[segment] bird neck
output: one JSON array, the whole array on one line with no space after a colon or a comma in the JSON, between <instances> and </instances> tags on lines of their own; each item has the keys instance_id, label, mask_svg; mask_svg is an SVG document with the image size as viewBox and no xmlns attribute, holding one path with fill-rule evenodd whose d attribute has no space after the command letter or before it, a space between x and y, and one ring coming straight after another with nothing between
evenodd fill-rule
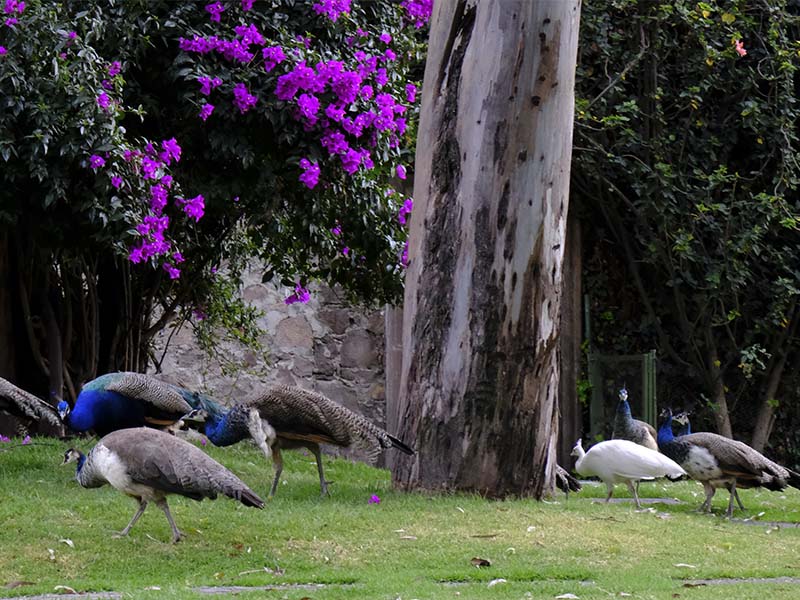
<instances>
[{"instance_id":1,"label":"bird neck","mask_svg":"<svg viewBox=\"0 0 800 600\"><path fill-rule=\"evenodd\" d=\"M673 441L674 437L672 429L672 417L669 415L661 425L658 431L657 442L660 445Z\"/></svg>"},{"instance_id":2,"label":"bird neck","mask_svg":"<svg viewBox=\"0 0 800 600\"><path fill-rule=\"evenodd\" d=\"M617 406L617 414L622 415L627 417L631 417L631 410L630 405L627 399L620 399Z\"/></svg>"},{"instance_id":3,"label":"bird neck","mask_svg":"<svg viewBox=\"0 0 800 600\"><path fill-rule=\"evenodd\" d=\"M585 452L582 446L583 445L579 445L574 448L574 452L576 456L576 461L575 466L576 470L579 470L581 464L585 456Z\"/></svg>"},{"instance_id":4,"label":"bird neck","mask_svg":"<svg viewBox=\"0 0 800 600\"><path fill-rule=\"evenodd\" d=\"M234 444L249 436L246 417L242 419L241 411L234 409L222 414L209 414L204 430L205 434L212 443L217 446L226 446Z\"/></svg>"}]
</instances>

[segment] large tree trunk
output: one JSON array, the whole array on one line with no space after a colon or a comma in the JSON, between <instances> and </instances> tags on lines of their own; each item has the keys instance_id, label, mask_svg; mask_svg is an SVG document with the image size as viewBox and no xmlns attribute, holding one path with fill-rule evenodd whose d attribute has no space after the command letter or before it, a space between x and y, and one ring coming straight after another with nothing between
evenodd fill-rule
<instances>
[{"instance_id":1,"label":"large tree trunk","mask_svg":"<svg viewBox=\"0 0 800 600\"><path fill-rule=\"evenodd\" d=\"M471 489L491 495L530 494L540 498L553 490L558 411L559 373L558 339L562 260L564 255L574 100L573 95L580 1L512 0L462 0L436 3L427 58L416 162L415 203L410 232L410 265L407 273L403 323L404 349L401 384L403 408L402 437L416 441L417 455L399 460L393 477L403 487Z\"/></svg>"}]
</instances>

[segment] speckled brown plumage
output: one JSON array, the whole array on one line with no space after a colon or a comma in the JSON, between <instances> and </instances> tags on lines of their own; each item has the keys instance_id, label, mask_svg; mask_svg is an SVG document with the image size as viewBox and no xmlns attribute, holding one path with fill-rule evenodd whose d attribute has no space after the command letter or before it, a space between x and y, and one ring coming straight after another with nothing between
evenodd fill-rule
<instances>
[{"instance_id":1,"label":"speckled brown plumage","mask_svg":"<svg viewBox=\"0 0 800 600\"><path fill-rule=\"evenodd\" d=\"M257 410L260 418L273 428L276 436L271 445L272 454L276 472L270 495L274 495L282 469L281 449L305 447L313 452L317 460L322 495L327 494L327 483L324 478L319 445L324 444L363 449L369 461L375 462L382 449L394 447L407 454L414 454L413 450L400 440L372 423L364 417L316 392L293 386L274 385L240 402L242 406Z\"/></svg>"},{"instance_id":2,"label":"speckled brown plumage","mask_svg":"<svg viewBox=\"0 0 800 600\"><path fill-rule=\"evenodd\" d=\"M7 413L27 421L45 421L50 424L59 427L61 426L61 421L55 408L36 396L17 387L6 379L0 378L0 411Z\"/></svg>"}]
</instances>

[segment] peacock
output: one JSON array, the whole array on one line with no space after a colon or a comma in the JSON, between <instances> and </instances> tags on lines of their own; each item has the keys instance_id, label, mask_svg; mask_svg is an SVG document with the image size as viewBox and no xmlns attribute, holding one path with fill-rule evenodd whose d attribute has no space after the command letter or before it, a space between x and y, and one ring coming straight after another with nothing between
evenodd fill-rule
<instances>
[{"instance_id":1,"label":"peacock","mask_svg":"<svg viewBox=\"0 0 800 600\"><path fill-rule=\"evenodd\" d=\"M149 502L154 502L165 514L173 533L172 542L177 543L183 535L177 527L169 510L166 498L168 494L179 494L200 502L204 498L215 499L218 494L223 494L250 507L263 508L264 502L234 474L195 446L175 436L151 428L132 428L114 431L101 439L87 455L73 448L66 451L63 464L77 462L76 477L82 487L94 488L109 484L137 501L138 509L126 527L117 536L126 536L145 510Z\"/></svg>"},{"instance_id":2,"label":"peacock","mask_svg":"<svg viewBox=\"0 0 800 600\"><path fill-rule=\"evenodd\" d=\"M199 402L195 394L178 386L167 383L149 375L131 372L113 372L98 377L83 386L72 408L63 400L58 403L58 411L65 424L74 431L83 432L92 430L101 436L119 429L143 426L158 428L170 428L195 407L190 401Z\"/></svg>"},{"instance_id":3,"label":"peacock","mask_svg":"<svg viewBox=\"0 0 800 600\"><path fill-rule=\"evenodd\" d=\"M630 441L617 439L599 442L585 452L579 439L573 448L572 455L577 457L575 468L581 476L598 476L606 485L608 493L606 502L610 501L616 483L626 483L634 498L637 508L641 508L636 483L642 480L651 480L665 476L671 480L678 479L686 474L683 468L672 460L660 453Z\"/></svg>"},{"instance_id":4,"label":"peacock","mask_svg":"<svg viewBox=\"0 0 800 600\"><path fill-rule=\"evenodd\" d=\"M328 489L323 470L320 443L344 447L357 447L366 450L368 460L373 463L382 449L394 447L409 455L415 453L409 446L363 417L319 393L294 386L274 385L262 392L235 404L227 411L214 406L198 409L185 418L188 425L199 426L211 442L219 446L226 446L247 438L253 439L267 458L272 458L275 472L269 496L275 495L283 467L281 450L304 447L310 450L315 456L320 481L321 495L328 495Z\"/></svg>"},{"instance_id":5,"label":"peacock","mask_svg":"<svg viewBox=\"0 0 800 600\"><path fill-rule=\"evenodd\" d=\"M679 424L679 428L676 437L687 435L691 433L690 413L688 411L684 411L673 416L673 422Z\"/></svg>"},{"instance_id":6,"label":"peacock","mask_svg":"<svg viewBox=\"0 0 800 600\"><path fill-rule=\"evenodd\" d=\"M619 392L619 400L615 416L612 435L612 439L619 439L628 440L653 450L658 451L658 447L656 439L657 435L655 428L651 425L645 422L632 418L631 409L628 400L628 392L624 386Z\"/></svg>"},{"instance_id":7,"label":"peacock","mask_svg":"<svg viewBox=\"0 0 800 600\"><path fill-rule=\"evenodd\" d=\"M690 477L702 483L706 497L699 509L710 512L712 499L718 488L726 488L730 494L726 516L732 517L734 500L738 501L740 509L744 510L744 506L738 498L737 489L742 488L764 487L773 491L782 491L788 486L800 488L800 475L775 463L744 443L711 432L692 433L678 437L673 436L672 423L673 419L671 409L666 409L661 414L662 422L658 431L658 443L662 452L677 462L686 470Z\"/></svg>"},{"instance_id":8,"label":"peacock","mask_svg":"<svg viewBox=\"0 0 800 600\"><path fill-rule=\"evenodd\" d=\"M62 425L58 412L54 407L32 394L14 385L6 379L0 378L0 412L16 417L21 420L26 429L33 422L43 421L60 429Z\"/></svg>"}]
</instances>

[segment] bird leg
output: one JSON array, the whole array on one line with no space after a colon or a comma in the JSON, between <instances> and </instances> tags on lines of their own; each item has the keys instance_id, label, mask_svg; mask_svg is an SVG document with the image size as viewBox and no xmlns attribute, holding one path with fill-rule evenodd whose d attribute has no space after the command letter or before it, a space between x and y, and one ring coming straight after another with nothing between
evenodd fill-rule
<instances>
[{"instance_id":1,"label":"bird leg","mask_svg":"<svg viewBox=\"0 0 800 600\"><path fill-rule=\"evenodd\" d=\"M606 483L608 492L605 501L607 503L609 502L613 494L614 486L612 483Z\"/></svg>"},{"instance_id":2,"label":"bird leg","mask_svg":"<svg viewBox=\"0 0 800 600\"><path fill-rule=\"evenodd\" d=\"M734 479L729 488L730 492L730 497L727 511L726 515L729 519L732 517L734 505L734 498L737 497L736 492L736 480Z\"/></svg>"},{"instance_id":3,"label":"bird leg","mask_svg":"<svg viewBox=\"0 0 800 600\"><path fill-rule=\"evenodd\" d=\"M162 499L156 501L157 505L161 508L165 515L171 527L173 534L172 543L178 543L184 535L177 527L171 515L166 499L162 498Z\"/></svg>"},{"instance_id":4,"label":"bird leg","mask_svg":"<svg viewBox=\"0 0 800 600\"><path fill-rule=\"evenodd\" d=\"M319 475L321 492L321 496L325 496L329 495L328 492L327 483L324 477L322 462L321 452L319 444L310 444L306 447L315 455Z\"/></svg>"},{"instance_id":5,"label":"bird leg","mask_svg":"<svg viewBox=\"0 0 800 600\"><path fill-rule=\"evenodd\" d=\"M733 492L735 499L738 504L739 508L743 511L745 511L746 510L738 494L738 490L734 487Z\"/></svg>"},{"instance_id":6,"label":"bird leg","mask_svg":"<svg viewBox=\"0 0 800 600\"><path fill-rule=\"evenodd\" d=\"M140 506L126 527L121 531L113 535L112 537L117 538L127 536L134 525L138 520L146 509L148 502L141 498L136 498Z\"/></svg>"},{"instance_id":7,"label":"bird leg","mask_svg":"<svg viewBox=\"0 0 800 600\"><path fill-rule=\"evenodd\" d=\"M706 482L703 482L703 484L706 494L705 500L698 509L698 512L711 512L711 501L714 496L716 491L714 487Z\"/></svg>"},{"instance_id":8,"label":"bird leg","mask_svg":"<svg viewBox=\"0 0 800 600\"><path fill-rule=\"evenodd\" d=\"M272 451L272 456L274 471L274 476L269 495L269 499L275 495L283 467L282 455L281 453L279 444L276 444Z\"/></svg>"},{"instance_id":9,"label":"bird leg","mask_svg":"<svg viewBox=\"0 0 800 600\"><path fill-rule=\"evenodd\" d=\"M636 506L638 509L642 509L638 495L638 488L639 480L635 484L628 480L627 484L630 491L633 495Z\"/></svg>"}]
</instances>

